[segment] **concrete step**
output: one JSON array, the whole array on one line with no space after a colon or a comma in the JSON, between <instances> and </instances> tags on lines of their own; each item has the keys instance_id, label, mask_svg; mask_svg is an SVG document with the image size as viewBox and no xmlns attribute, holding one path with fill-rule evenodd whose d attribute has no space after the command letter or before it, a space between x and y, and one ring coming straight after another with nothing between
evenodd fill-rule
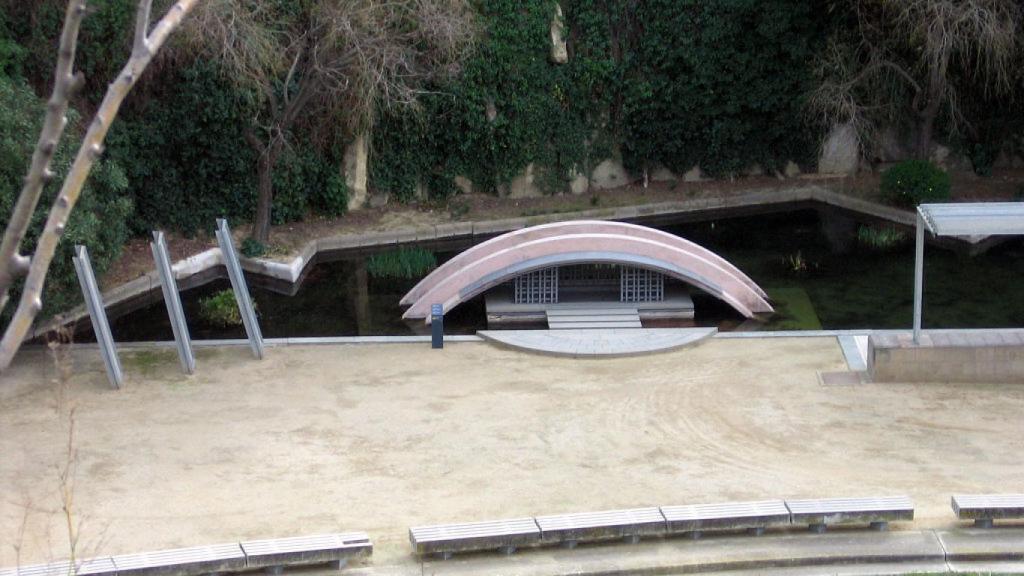
<instances>
[{"instance_id":1,"label":"concrete step","mask_svg":"<svg viewBox=\"0 0 1024 576\"><path fill-rule=\"evenodd\" d=\"M561 322L551 323L549 320L549 328L553 330L584 329L602 329L625 328L643 328L641 323L638 319L637 321L605 322Z\"/></svg>"},{"instance_id":2,"label":"concrete step","mask_svg":"<svg viewBox=\"0 0 1024 576\"><path fill-rule=\"evenodd\" d=\"M638 314L638 308L633 307L631 308L568 308L564 309L558 308L549 308L545 311L550 315L561 316L568 316L591 315L599 314L618 315Z\"/></svg>"},{"instance_id":3,"label":"concrete step","mask_svg":"<svg viewBox=\"0 0 1024 576\"><path fill-rule=\"evenodd\" d=\"M550 308L546 312L549 329L592 329L623 328L641 328L642 326L637 308L601 308L590 306L592 307Z\"/></svg>"}]
</instances>

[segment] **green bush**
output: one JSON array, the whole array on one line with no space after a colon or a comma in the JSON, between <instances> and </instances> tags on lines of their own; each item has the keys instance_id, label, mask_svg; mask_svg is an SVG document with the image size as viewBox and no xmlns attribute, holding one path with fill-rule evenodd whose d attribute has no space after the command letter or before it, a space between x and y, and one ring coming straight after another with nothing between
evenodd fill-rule
<instances>
[{"instance_id":1,"label":"green bush","mask_svg":"<svg viewBox=\"0 0 1024 576\"><path fill-rule=\"evenodd\" d=\"M926 202L938 202L947 201L950 197L950 178L947 173L929 161L917 160L908 160L899 163L885 171L881 178L880 190L883 198L889 202L902 207L915 207L919 204Z\"/></svg>"},{"instance_id":2,"label":"green bush","mask_svg":"<svg viewBox=\"0 0 1024 576\"><path fill-rule=\"evenodd\" d=\"M266 247L260 242L254 238L251 237L244 239L241 245L241 251L242 255L248 258L256 258L262 256L266 253Z\"/></svg>"},{"instance_id":3,"label":"green bush","mask_svg":"<svg viewBox=\"0 0 1024 576\"><path fill-rule=\"evenodd\" d=\"M96 164L72 213L51 264L44 292L44 314L51 314L71 307L82 301L72 261L74 245L81 244L87 246L96 274L101 275L118 255L129 234L128 223L131 219L132 203L126 194L128 182L125 172L117 163L107 159ZM0 229L6 228L14 204L26 174L43 119L44 102L36 96L23 80L0 76ZM56 174L53 182L45 188L43 196L34 214L21 251L28 254L32 251L45 222L48 211L70 166L82 132L78 114L69 109L69 127L55 155L52 167ZM9 306L3 319L8 319L13 307ZM18 298L21 286L20 282L13 297Z\"/></svg>"},{"instance_id":4,"label":"green bush","mask_svg":"<svg viewBox=\"0 0 1024 576\"><path fill-rule=\"evenodd\" d=\"M115 121L107 142L108 154L126 168L131 181L141 183L131 189L138 213L132 223L135 234L145 234L156 228L169 228L189 234L213 228L217 217L227 217L231 222L252 220L255 208L255 170L256 156L245 143L243 131L247 121L245 97L220 78L215 68L210 63L198 62L177 71L172 70L166 80L175 88L164 94L155 94Z\"/></svg>"},{"instance_id":5,"label":"green bush","mask_svg":"<svg viewBox=\"0 0 1024 576\"><path fill-rule=\"evenodd\" d=\"M200 299L200 317L211 325L221 327L242 326L242 318L233 291L229 289L220 291L210 296Z\"/></svg>"}]
</instances>

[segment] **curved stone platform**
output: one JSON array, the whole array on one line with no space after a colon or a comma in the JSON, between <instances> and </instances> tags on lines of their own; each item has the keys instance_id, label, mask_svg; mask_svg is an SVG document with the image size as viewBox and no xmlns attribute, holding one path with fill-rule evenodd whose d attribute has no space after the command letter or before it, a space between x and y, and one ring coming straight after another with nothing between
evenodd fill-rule
<instances>
[{"instance_id":1,"label":"curved stone platform","mask_svg":"<svg viewBox=\"0 0 1024 576\"><path fill-rule=\"evenodd\" d=\"M579 357L613 357L634 356L674 350L714 336L717 332L716 328L636 328L626 329L530 330L495 330L479 331L478 335L488 341L500 345L529 352L556 356Z\"/></svg>"}]
</instances>

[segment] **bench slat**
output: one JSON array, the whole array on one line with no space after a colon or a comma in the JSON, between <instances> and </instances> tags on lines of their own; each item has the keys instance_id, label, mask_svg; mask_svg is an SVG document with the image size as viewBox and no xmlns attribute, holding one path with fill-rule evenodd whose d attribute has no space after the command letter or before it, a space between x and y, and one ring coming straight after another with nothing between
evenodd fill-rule
<instances>
[{"instance_id":1,"label":"bench slat","mask_svg":"<svg viewBox=\"0 0 1024 576\"><path fill-rule=\"evenodd\" d=\"M914 520L914 505L908 496L890 496L888 497L845 498L797 500L786 500L785 503L791 514L792 523L825 524L883 522L902 520Z\"/></svg>"},{"instance_id":2,"label":"bench slat","mask_svg":"<svg viewBox=\"0 0 1024 576\"><path fill-rule=\"evenodd\" d=\"M43 564L29 565L14 568L0 569L0 576L68 576L70 572L70 561L60 561ZM110 557L98 557L100 558L87 559L80 562L74 573L81 576L105 574L112 574L116 573L116 568Z\"/></svg>"},{"instance_id":3,"label":"bench slat","mask_svg":"<svg viewBox=\"0 0 1024 576\"><path fill-rule=\"evenodd\" d=\"M507 520L413 527L409 531L409 538L417 553L423 554L457 552L494 549L535 545L540 542L540 530L532 517Z\"/></svg>"},{"instance_id":4,"label":"bench slat","mask_svg":"<svg viewBox=\"0 0 1024 576\"><path fill-rule=\"evenodd\" d=\"M213 572L243 570L246 566L245 557L238 543L214 545L157 551L114 556L111 558L118 574L135 576L203 574Z\"/></svg>"},{"instance_id":5,"label":"bench slat","mask_svg":"<svg viewBox=\"0 0 1024 576\"><path fill-rule=\"evenodd\" d=\"M1024 518L1024 494L958 494L952 496L951 504L954 511L960 519L1017 519Z\"/></svg>"},{"instance_id":6,"label":"bench slat","mask_svg":"<svg viewBox=\"0 0 1024 576\"><path fill-rule=\"evenodd\" d=\"M557 542L593 541L637 536L662 535L666 533L665 519L658 508L648 508L602 511L545 516L536 517L536 521L541 531L541 538L544 543Z\"/></svg>"},{"instance_id":7,"label":"bench slat","mask_svg":"<svg viewBox=\"0 0 1024 576\"><path fill-rule=\"evenodd\" d=\"M241 542L240 546L245 555L246 567L251 568L297 565L318 564L343 560L353 556L372 554L373 547L366 533L339 533Z\"/></svg>"},{"instance_id":8,"label":"bench slat","mask_svg":"<svg viewBox=\"0 0 1024 576\"><path fill-rule=\"evenodd\" d=\"M790 524L790 511L782 500L767 500L765 501L737 502L661 507L661 511L666 520L669 533L689 532L712 529L734 529L763 528L773 526L786 525Z\"/></svg>"}]
</instances>

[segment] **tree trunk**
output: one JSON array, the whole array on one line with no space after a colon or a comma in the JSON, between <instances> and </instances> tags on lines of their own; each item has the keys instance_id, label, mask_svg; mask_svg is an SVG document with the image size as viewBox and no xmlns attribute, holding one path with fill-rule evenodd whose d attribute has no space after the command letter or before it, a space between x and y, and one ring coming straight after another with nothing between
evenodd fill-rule
<instances>
[{"instance_id":1,"label":"tree trunk","mask_svg":"<svg viewBox=\"0 0 1024 576\"><path fill-rule=\"evenodd\" d=\"M257 173L258 177L258 194L256 214L252 237L262 244L267 244L269 240L273 194L273 180L272 182L274 160L270 150L265 150L259 157Z\"/></svg>"},{"instance_id":2,"label":"tree trunk","mask_svg":"<svg viewBox=\"0 0 1024 576\"><path fill-rule=\"evenodd\" d=\"M918 139L916 153L916 157L921 160L928 160L930 155L935 120L938 113L927 109L920 117Z\"/></svg>"}]
</instances>

